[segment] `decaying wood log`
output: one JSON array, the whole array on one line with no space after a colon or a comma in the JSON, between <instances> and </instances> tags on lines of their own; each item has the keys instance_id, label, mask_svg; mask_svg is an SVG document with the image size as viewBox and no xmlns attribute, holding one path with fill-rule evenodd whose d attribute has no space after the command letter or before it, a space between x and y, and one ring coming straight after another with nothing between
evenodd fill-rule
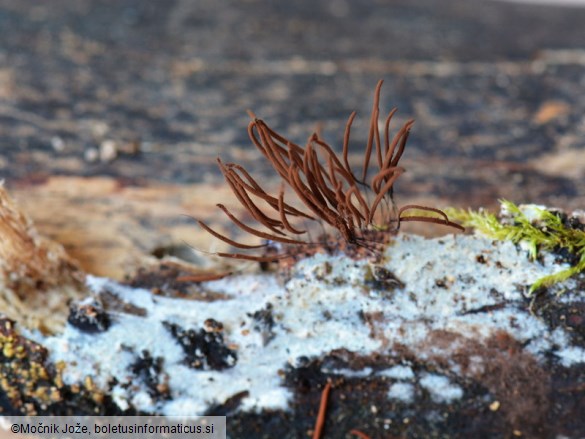
<instances>
[{"instance_id":1,"label":"decaying wood log","mask_svg":"<svg viewBox=\"0 0 585 439\"><path fill-rule=\"evenodd\" d=\"M85 290L84 280L85 275L74 260L67 255L63 246L40 235L29 218L20 209L0 183L0 310L9 317L17 320L28 327L51 331L62 325L68 314L68 300L80 296Z\"/></svg>"}]
</instances>

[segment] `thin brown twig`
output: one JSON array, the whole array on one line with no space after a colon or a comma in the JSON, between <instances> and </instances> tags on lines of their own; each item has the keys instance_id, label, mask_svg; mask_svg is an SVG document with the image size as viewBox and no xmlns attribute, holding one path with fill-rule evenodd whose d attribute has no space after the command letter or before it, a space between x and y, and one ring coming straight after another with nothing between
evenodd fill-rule
<instances>
[{"instance_id":1,"label":"thin brown twig","mask_svg":"<svg viewBox=\"0 0 585 439\"><path fill-rule=\"evenodd\" d=\"M180 276L175 279L179 282L192 282L197 283L209 281L219 280L231 275L233 272L227 272L225 273L203 273L195 275L190 275Z\"/></svg>"},{"instance_id":2,"label":"thin brown twig","mask_svg":"<svg viewBox=\"0 0 585 439\"><path fill-rule=\"evenodd\" d=\"M235 259L248 260L258 262L273 262L290 257L290 254L284 254L261 256L239 253L235 253L217 252L216 255L220 257L227 258Z\"/></svg>"},{"instance_id":3,"label":"thin brown twig","mask_svg":"<svg viewBox=\"0 0 585 439\"><path fill-rule=\"evenodd\" d=\"M328 380L322 392L318 414L313 432L312 439L321 439L321 437L324 425L327 406L328 398L331 388L331 381Z\"/></svg>"},{"instance_id":4,"label":"thin brown twig","mask_svg":"<svg viewBox=\"0 0 585 439\"><path fill-rule=\"evenodd\" d=\"M371 439L370 436L369 436L362 432L356 429L352 429L349 433L354 435L358 437L360 439Z\"/></svg>"}]
</instances>

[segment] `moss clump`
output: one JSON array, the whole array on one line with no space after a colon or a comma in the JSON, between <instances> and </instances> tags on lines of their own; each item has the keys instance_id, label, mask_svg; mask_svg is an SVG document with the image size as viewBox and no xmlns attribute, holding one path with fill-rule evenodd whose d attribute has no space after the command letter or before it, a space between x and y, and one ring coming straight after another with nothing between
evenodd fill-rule
<instances>
[{"instance_id":1,"label":"moss clump","mask_svg":"<svg viewBox=\"0 0 585 439\"><path fill-rule=\"evenodd\" d=\"M522 243L527 246L530 258L534 260L538 257L539 251L566 251L575 256L577 262L570 267L548 276L544 276L533 283L530 289L530 294L541 287L547 287L567 279L585 270L585 232L582 228L568 226L560 214L535 206L523 209L509 201L500 200L503 214L501 218L483 210L478 211L449 209L447 214L454 219L462 222L464 226L473 228L486 236L500 240L507 240L517 243Z\"/></svg>"}]
</instances>

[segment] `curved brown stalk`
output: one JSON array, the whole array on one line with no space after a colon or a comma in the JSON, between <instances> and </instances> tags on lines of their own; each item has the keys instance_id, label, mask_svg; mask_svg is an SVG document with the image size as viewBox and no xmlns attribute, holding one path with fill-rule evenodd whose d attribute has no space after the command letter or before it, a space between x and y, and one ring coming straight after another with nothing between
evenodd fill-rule
<instances>
[{"instance_id":1,"label":"curved brown stalk","mask_svg":"<svg viewBox=\"0 0 585 439\"><path fill-rule=\"evenodd\" d=\"M297 234L305 234L306 231L299 230L295 228L291 225L286 217L286 214L284 206L284 185L281 185L281 189L279 195L278 202L279 206L279 210L281 221L285 228L287 230L292 233Z\"/></svg>"},{"instance_id":2,"label":"curved brown stalk","mask_svg":"<svg viewBox=\"0 0 585 439\"><path fill-rule=\"evenodd\" d=\"M278 211L278 200L274 197L268 194L261 188L258 189L253 185L243 180L241 176L237 172L234 171L230 172L230 177L236 181L236 185L253 195L263 200L270 206L274 209ZM227 166L232 165L231 163L228 163Z\"/></svg>"},{"instance_id":3,"label":"curved brown stalk","mask_svg":"<svg viewBox=\"0 0 585 439\"><path fill-rule=\"evenodd\" d=\"M264 125L265 127L270 136L285 145L289 143L290 143L296 155L302 155L303 151L302 147L292 142L279 134L273 130L265 124Z\"/></svg>"},{"instance_id":4,"label":"curved brown stalk","mask_svg":"<svg viewBox=\"0 0 585 439\"><path fill-rule=\"evenodd\" d=\"M341 186L341 181L337 180L337 179L335 175L335 166L333 162L332 156L328 156L327 159L328 166L329 170L329 177L332 184L335 188L336 196L336 202L337 200L337 193Z\"/></svg>"},{"instance_id":5,"label":"curved brown stalk","mask_svg":"<svg viewBox=\"0 0 585 439\"><path fill-rule=\"evenodd\" d=\"M290 244L304 244L305 242L284 237L276 235L272 235L268 233L256 230L249 226L248 226L235 217L225 206L221 204L216 204L228 217L234 224L243 230L253 235L266 239L283 243Z\"/></svg>"},{"instance_id":6,"label":"curved brown stalk","mask_svg":"<svg viewBox=\"0 0 585 439\"><path fill-rule=\"evenodd\" d=\"M283 179L286 179L286 172L289 165L283 158L284 153L281 153L274 142L271 141L267 133L262 130L259 130L260 136L265 146L264 151L266 151L266 156L269 161L273 167Z\"/></svg>"},{"instance_id":7,"label":"curved brown stalk","mask_svg":"<svg viewBox=\"0 0 585 439\"><path fill-rule=\"evenodd\" d=\"M228 163L224 165L229 168L232 167L240 171L249 182L250 184L246 183L237 173L233 172L232 176L238 180L238 184L243 187L249 192L265 201L276 210L279 211L278 199L266 193L249 174L242 166L232 163ZM315 221L315 218L301 211L286 203L284 203L284 209L287 214L294 216L301 216Z\"/></svg>"},{"instance_id":8,"label":"curved brown stalk","mask_svg":"<svg viewBox=\"0 0 585 439\"><path fill-rule=\"evenodd\" d=\"M346 204L352 204L351 200L351 196L354 195L363 209L363 213L359 212L362 219L367 221L370 215L370 210L368 205L357 187L358 186L352 186L346 193Z\"/></svg>"},{"instance_id":9,"label":"curved brown stalk","mask_svg":"<svg viewBox=\"0 0 585 439\"><path fill-rule=\"evenodd\" d=\"M333 225L335 216L335 212L328 208L327 206L321 205L314 199L311 193L303 183L300 178L297 167L293 165L290 169L289 172L291 183L290 185L297 195L300 201L312 211L316 215L331 225Z\"/></svg>"},{"instance_id":10,"label":"curved brown stalk","mask_svg":"<svg viewBox=\"0 0 585 439\"><path fill-rule=\"evenodd\" d=\"M399 223L405 221L411 221L426 222L438 224L456 228L462 231L465 231L465 228L458 224L450 221L446 213L439 209L425 206L417 205L406 205L401 208L398 213L398 219ZM414 209L433 212L438 214L442 216L442 219L434 217L430 217L417 215L402 217L403 212L410 209Z\"/></svg>"},{"instance_id":11,"label":"curved brown stalk","mask_svg":"<svg viewBox=\"0 0 585 439\"><path fill-rule=\"evenodd\" d=\"M271 200L263 196L261 187L259 192L254 189L249 187L230 166L223 164L219 158L218 162L221 170L232 189L232 191L236 196L240 202L255 219L273 232L281 235L285 234L276 228L277 227L282 228L282 223L279 221L266 215L252 200L247 193L246 188L250 188L253 194L258 194L259 197L263 199L276 210L278 211L278 205L272 206Z\"/></svg>"},{"instance_id":12,"label":"curved brown stalk","mask_svg":"<svg viewBox=\"0 0 585 439\"><path fill-rule=\"evenodd\" d=\"M350 167L348 158L349 148L349 140L350 136L351 126L355 117L357 113L353 111L350 116L346 124L344 135L342 151L342 155L344 163L345 169L348 173L350 173L354 181L358 181L357 180Z\"/></svg>"},{"instance_id":13,"label":"curved brown stalk","mask_svg":"<svg viewBox=\"0 0 585 439\"><path fill-rule=\"evenodd\" d=\"M393 117L397 110L397 108L393 108L389 113L385 121L385 135L384 137L385 141L385 145L384 156L386 157L388 154L390 147L389 132L389 128L392 117Z\"/></svg>"},{"instance_id":14,"label":"curved brown stalk","mask_svg":"<svg viewBox=\"0 0 585 439\"><path fill-rule=\"evenodd\" d=\"M405 172L405 169L401 167L391 167L384 169L374 176L372 180L371 187L375 194L380 194L380 187L382 180L388 182L388 177L395 173L399 171L401 174Z\"/></svg>"},{"instance_id":15,"label":"curved brown stalk","mask_svg":"<svg viewBox=\"0 0 585 439\"><path fill-rule=\"evenodd\" d=\"M383 167L386 168L392 166L397 166L398 163L403 153L409 134L411 128L414 123L414 120L408 120L403 126L395 136L391 145L389 148L384 161ZM398 150L396 154L394 154L395 148L400 140L400 145Z\"/></svg>"},{"instance_id":16,"label":"curved brown stalk","mask_svg":"<svg viewBox=\"0 0 585 439\"><path fill-rule=\"evenodd\" d=\"M370 215L368 219L368 223L371 224L377 208L379 204L388 191L392 188L394 182L403 172L402 168L397 168L393 175L387 180L383 188L379 192L374 200L370 209Z\"/></svg>"},{"instance_id":17,"label":"curved brown stalk","mask_svg":"<svg viewBox=\"0 0 585 439\"><path fill-rule=\"evenodd\" d=\"M340 197L343 197L345 206L351 214L350 219L352 224L350 228L355 229L354 221L357 222L357 227L361 230L363 223L366 219L360 211L355 207L351 201L351 197L347 194L340 193Z\"/></svg>"},{"instance_id":18,"label":"curved brown stalk","mask_svg":"<svg viewBox=\"0 0 585 439\"><path fill-rule=\"evenodd\" d=\"M327 202L322 194L317 180L312 171L311 166L311 158L312 152L311 143L308 141L303 158L303 172L308 185L311 191L318 201L322 204L327 204Z\"/></svg>"},{"instance_id":19,"label":"curved brown stalk","mask_svg":"<svg viewBox=\"0 0 585 439\"><path fill-rule=\"evenodd\" d=\"M400 208L398 213L400 217L404 211L413 209L427 211L436 213L442 216L444 220L448 220L448 215L447 217L446 213L439 209L420 205L412 204L408 205L406 205Z\"/></svg>"},{"instance_id":20,"label":"curved brown stalk","mask_svg":"<svg viewBox=\"0 0 585 439\"><path fill-rule=\"evenodd\" d=\"M452 227L457 229L461 231L465 231L465 228L458 224L451 221L432 217L420 216L410 216L406 217L400 217L398 222L406 222L410 221L425 222L437 224Z\"/></svg>"},{"instance_id":21,"label":"curved brown stalk","mask_svg":"<svg viewBox=\"0 0 585 439\"><path fill-rule=\"evenodd\" d=\"M362 179L364 183L366 180L374 139L375 133L377 129L377 125L379 109L379 103L380 93L383 82L383 80L379 80L377 84L374 94L374 100L370 122L370 128L368 136L368 140L366 146L366 150L364 156Z\"/></svg>"},{"instance_id":22,"label":"curved brown stalk","mask_svg":"<svg viewBox=\"0 0 585 439\"><path fill-rule=\"evenodd\" d=\"M259 248L266 247L266 244L252 245L243 244L235 241L217 232L205 224L203 221L197 220L198 223L202 228L215 237L235 247L243 249L255 249Z\"/></svg>"},{"instance_id":23,"label":"curved brown stalk","mask_svg":"<svg viewBox=\"0 0 585 439\"><path fill-rule=\"evenodd\" d=\"M332 206L336 205L335 193L331 190L326 181L330 181L329 176L325 172L324 168L319 164L316 152L312 149L311 160L311 168L313 169L316 180L319 188L327 200Z\"/></svg>"},{"instance_id":24,"label":"curved brown stalk","mask_svg":"<svg viewBox=\"0 0 585 439\"><path fill-rule=\"evenodd\" d=\"M328 159L330 158L334 162L337 172L346 180L349 185L354 185L358 182L354 178L352 173L345 170L344 166L338 158L335 153L328 144L317 138L315 140L327 153Z\"/></svg>"},{"instance_id":25,"label":"curved brown stalk","mask_svg":"<svg viewBox=\"0 0 585 439\"><path fill-rule=\"evenodd\" d=\"M238 197L242 204L254 219L273 232L279 235L286 235L277 228L282 228L282 223L278 220L270 217L260 210L248 195L244 188L238 185L231 175L229 177L233 184L232 188L234 193Z\"/></svg>"}]
</instances>

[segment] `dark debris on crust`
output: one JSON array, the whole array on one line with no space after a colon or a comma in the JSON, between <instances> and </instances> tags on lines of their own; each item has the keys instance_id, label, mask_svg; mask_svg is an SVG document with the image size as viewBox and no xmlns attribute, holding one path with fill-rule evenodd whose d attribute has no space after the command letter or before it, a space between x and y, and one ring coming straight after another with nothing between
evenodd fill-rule
<instances>
[{"instance_id":1,"label":"dark debris on crust","mask_svg":"<svg viewBox=\"0 0 585 439\"><path fill-rule=\"evenodd\" d=\"M575 266L579 263L580 259L579 255L575 253L570 251L568 248L564 247L557 246L556 248L552 249L552 253L556 256L554 262L558 264L567 263L571 266Z\"/></svg>"},{"instance_id":2,"label":"dark debris on crust","mask_svg":"<svg viewBox=\"0 0 585 439\"><path fill-rule=\"evenodd\" d=\"M145 308L138 306L123 299L116 293L110 290L106 286L100 290L99 295L103 308L108 312L120 313L133 315L141 317L147 316L147 311Z\"/></svg>"},{"instance_id":3,"label":"dark debris on crust","mask_svg":"<svg viewBox=\"0 0 585 439\"><path fill-rule=\"evenodd\" d=\"M249 396L249 391L242 391L233 395L226 400L222 403L214 405L207 410L204 414L206 416L232 416L237 410L241 404L243 399Z\"/></svg>"},{"instance_id":4,"label":"dark debris on crust","mask_svg":"<svg viewBox=\"0 0 585 439\"><path fill-rule=\"evenodd\" d=\"M150 290L153 294L166 297L181 298L205 301L221 300L226 298L222 294L206 290L196 283L180 281L180 277L193 275L193 272L181 268L179 265L171 263L160 263L157 267L151 268L140 268L136 274L131 278L127 279L123 284L128 285L134 288L142 288Z\"/></svg>"},{"instance_id":5,"label":"dark debris on crust","mask_svg":"<svg viewBox=\"0 0 585 439\"><path fill-rule=\"evenodd\" d=\"M168 384L169 377L163 373L163 358L159 357L153 358L148 350L143 350L134 363L129 367L132 374L146 386L148 394L157 401L166 400L170 400L170 390Z\"/></svg>"},{"instance_id":6,"label":"dark debris on crust","mask_svg":"<svg viewBox=\"0 0 585 439\"><path fill-rule=\"evenodd\" d=\"M390 293L398 289L403 289L405 285L397 276L385 267L377 265L367 266L367 270L364 282L365 285L372 289L386 293Z\"/></svg>"},{"instance_id":7,"label":"dark debris on crust","mask_svg":"<svg viewBox=\"0 0 585 439\"><path fill-rule=\"evenodd\" d=\"M567 229L581 231L585 231L585 216L570 215L563 211L551 210L549 211L559 218L563 226ZM555 263L567 263L572 266L578 265L581 256L574 252L571 252L567 247L558 246L551 251L555 256Z\"/></svg>"},{"instance_id":8,"label":"dark debris on crust","mask_svg":"<svg viewBox=\"0 0 585 439\"><path fill-rule=\"evenodd\" d=\"M164 327L170 331L172 336L176 339L183 349L185 354L185 362L190 368L205 370L221 370L235 366L237 362L237 352L225 345L222 332L224 327L218 322L208 318L204 327L198 330L191 329L185 330L175 323L163 322Z\"/></svg>"},{"instance_id":9,"label":"dark debris on crust","mask_svg":"<svg viewBox=\"0 0 585 439\"><path fill-rule=\"evenodd\" d=\"M247 314L254 322L253 329L260 334L262 338L262 342L264 346L266 345L274 338L275 334L273 330L275 323L273 313L273 307L271 303L267 303L265 307L260 310Z\"/></svg>"},{"instance_id":10,"label":"dark debris on crust","mask_svg":"<svg viewBox=\"0 0 585 439\"><path fill-rule=\"evenodd\" d=\"M550 212L558 217L565 228L570 229L576 230L585 231L585 225L584 218L576 215L570 215L563 211L554 210L550 210Z\"/></svg>"},{"instance_id":11,"label":"dark debris on crust","mask_svg":"<svg viewBox=\"0 0 585 439\"><path fill-rule=\"evenodd\" d=\"M89 304L74 302L70 303L70 312L67 320L69 324L82 332L93 334L107 331L111 324L111 320L109 315L97 301Z\"/></svg>"},{"instance_id":12,"label":"dark debris on crust","mask_svg":"<svg viewBox=\"0 0 585 439\"><path fill-rule=\"evenodd\" d=\"M578 285L575 290L564 292L562 301L555 297L553 292L546 288L539 289L533 293L533 297L525 300L530 301L529 305L532 313L542 319L551 332L560 327L567 333L570 338L572 343L581 346L585 346L585 304L579 296L581 292L585 290L585 280L582 276L577 277Z\"/></svg>"},{"instance_id":13,"label":"dark debris on crust","mask_svg":"<svg viewBox=\"0 0 585 439\"><path fill-rule=\"evenodd\" d=\"M155 268L140 268L136 274L131 278L123 282L133 288L143 288L151 290L155 294L174 297L186 296L189 294L190 286L188 283L177 281L177 278L184 274L177 266L162 264Z\"/></svg>"}]
</instances>

